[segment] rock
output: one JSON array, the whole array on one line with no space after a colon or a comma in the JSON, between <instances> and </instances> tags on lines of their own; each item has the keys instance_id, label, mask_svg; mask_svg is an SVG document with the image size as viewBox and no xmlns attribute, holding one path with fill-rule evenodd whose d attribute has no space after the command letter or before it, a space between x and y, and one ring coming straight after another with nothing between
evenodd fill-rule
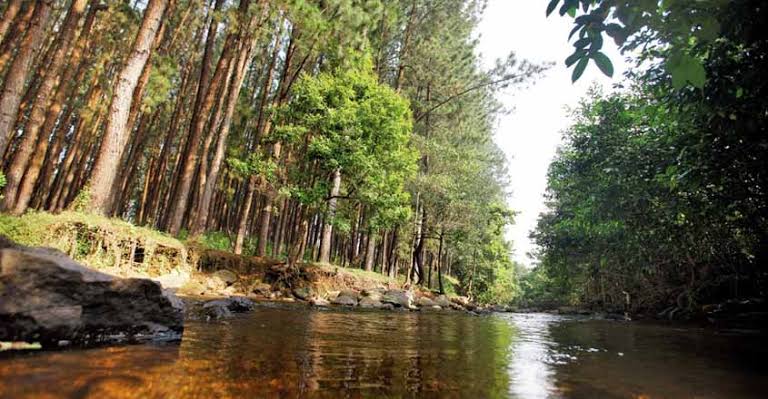
<instances>
[{"instance_id":1,"label":"rock","mask_svg":"<svg viewBox=\"0 0 768 399\"><path fill-rule=\"evenodd\" d=\"M422 297L419 297L417 301L416 302L417 306L422 307L430 307L438 305L431 299L425 296Z\"/></svg>"},{"instance_id":2,"label":"rock","mask_svg":"<svg viewBox=\"0 0 768 399\"><path fill-rule=\"evenodd\" d=\"M314 306L323 307L325 307L330 306L330 302L322 298L313 298L308 301Z\"/></svg>"},{"instance_id":3,"label":"rock","mask_svg":"<svg viewBox=\"0 0 768 399\"><path fill-rule=\"evenodd\" d=\"M272 288L271 285L263 282L259 282L254 284L251 288L251 292L255 294L260 295L267 297L269 297L272 292Z\"/></svg>"},{"instance_id":4,"label":"rock","mask_svg":"<svg viewBox=\"0 0 768 399\"><path fill-rule=\"evenodd\" d=\"M165 289L172 289L177 290L179 289L189 282L190 278L189 272L183 271L178 269L174 269L174 270L168 273L152 279L160 284Z\"/></svg>"},{"instance_id":5,"label":"rock","mask_svg":"<svg viewBox=\"0 0 768 399\"><path fill-rule=\"evenodd\" d=\"M0 324L0 341L16 341L39 342L43 347L56 348L60 341L69 341L71 345L82 346L135 342L180 340L183 330L183 304L168 291L163 291L159 284L148 279L122 279L90 269L77 263L59 251L45 248L30 248L16 245L5 238L0 246Z\"/></svg>"},{"instance_id":6,"label":"rock","mask_svg":"<svg viewBox=\"0 0 768 399\"><path fill-rule=\"evenodd\" d=\"M353 298L357 301L360 297L360 293L358 291L350 289L344 289L346 290L341 290L338 296L345 296Z\"/></svg>"},{"instance_id":7,"label":"rock","mask_svg":"<svg viewBox=\"0 0 768 399\"><path fill-rule=\"evenodd\" d=\"M377 290L364 290L360 292L363 297L365 297L370 298L375 301L380 301L382 296L381 292Z\"/></svg>"},{"instance_id":8,"label":"rock","mask_svg":"<svg viewBox=\"0 0 768 399\"><path fill-rule=\"evenodd\" d=\"M468 297L464 296L456 296L456 297L449 298L452 302L460 305L463 307L468 307L470 304Z\"/></svg>"},{"instance_id":9,"label":"rock","mask_svg":"<svg viewBox=\"0 0 768 399\"><path fill-rule=\"evenodd\" d=\"M389 303L397 307L401 307L410 309L413 308L413 291L395 290L388 290L382 297L381 302Z\"/></svg>"},{"instance_id":10,"label":"rock","mask_svg":"<svg viewBox=\"0 0 768 399\"><path fill-rule=\"evenodd\" d=\"M437 305L443 308L447 308L450 307L451 303L449 299L444 295L439 295L434 301L436 305Z\"/></svg>"},{"instance_id":11,"label":"rock","mask_svg":"<svg viewBox=\"0 0 768 399\"><path fill-rule=\"evenodd\" d=\"M233 297L208 301L203 304L201 315L208 320L215 320L230 317L235 313L244 312L251 310L255 307L255 303L246 297L234 296Z\"/></svg>"},{"instance_id":12,"label":"rock","mask_svg":"<svg viewBox=\"0 0 768 399\"><path fill-rule=\"evenodd\" d=\"M353 297L341 294L335 298L331 301L331 303L336 305L351 306L356 306L358 303L357 299Z\"/></svg>"},{"instance_id":13,"label":"rock","mask_svg":"<svg viewBox=\"0 0 768 399\"><path fill-rule=\"evenodd\" d=\"M203 308L202 315L206 321L224 319L232 316L233 315L226 305L220 303L209 306L204 306Z\"/></svg>"},{"instance_id":14,"label":"rock","mask_svg":"<svg viewBox=\"0 0 768 399\"><path fill-rule=\"evenodd\" d=\"M364 297L360 299L359 304L360 307L365 308L373 308L378 309L382 308L382 302L381 302L377 299L373 297L368 296L364 296Z\"/></svg>"},{"instance_id":15,"label":"rock","mask_svg":"<svg viewBox=\"0 0 768 399\"><path fill-rule=\"evenodd\" d=\"M293 295L297 298L305 301L310 299L313 295L312 291L307 287L303 287L301 288L297 288L292 291Z\"/></svg>"},{"instance_id":16,"label":"rock","mask_svg":"<svg viewBox=\"0 0 768 399\"><path fill-rule=\"evenodd\" d=\"M220 290L232 285L238 280L238 276L234 273L228 270L224 269L220 269L213 273L208 279L208 287L212 290Z\"/></svg>"}]
</instances>

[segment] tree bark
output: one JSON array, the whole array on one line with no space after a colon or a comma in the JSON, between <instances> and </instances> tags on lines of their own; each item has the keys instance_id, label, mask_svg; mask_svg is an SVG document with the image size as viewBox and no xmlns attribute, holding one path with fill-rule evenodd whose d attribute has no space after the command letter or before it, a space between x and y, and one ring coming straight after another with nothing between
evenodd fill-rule
<instances>
[{"instance_id":1,"label":"tree bark","mask_svg":"<svg viewBox=\"0 0 768 399\"><path fill-rule=\"evenodd\" d=\"M22 0L10 0L3 14L0 18L0 44L6 36L6 34L16 16L21 9L22 4Z\"/></svg>"},{"instance_id":2,"label":"tree bark","mask_svg":"<svg viewBox=\"0 0 768 399\"><path fill-rule=\"evenodd\" d=\"M0 157L4 154L13 131L20 107L25 85L35 54L42 44L45 30L51 11L53 0L39 0L36 4L29 26L21 42L19 50L10 66L5 78L0 99Z\"/></svg>"},{"instance_id":3,"label":"tree bark","mask_svg":"<svg viewBox=\"0 0 768 399\"><path fill-rule=\"evenodd\" d=\"M364 269L367 271L373 271L374 258L376 245L376 233L370 228L368 235L366 250L366 256Z\"/></svg>"},{"instance_id":4,"label":"tree bark","mask_svg":"<svg viewBox=\"0 0 768 399\"><path fill-rule=\"evenodd\" d=\"M90 209L97 214L107 215L110 211L112 188L117 172L117 167L122 157L128 137L127 125L134 91L144 68L149 58L152 46L161 23L164 12L168 4L168 0L149 0L147 7L130 55L124 67L118 77L111 102L107 124L102 140L102 144L95 161L90 182Z\"/></svg>"},{"instance_id":5,"label":"tree bark","mask_svg":"<svg viewBox=\"0 0 768 399\"><path fill-rule=\"evenodd\" d=\"M226 103L226 109L218 139L215 152L203 191L200 202L199 209L196 216L196 221L192 230L193 235L202 233L205 227L208 217L211 200L213 196L215 186L225 153L227 140L238 99L243 82L246 70L250 62L250 58L253 45L252 40L245 40L241 45L239 58L235 66L236 70L231 82L228 97Z\"/></svg>"},{"instance_id":6,"label":"tree bark","mask_svg":"<svg viewBox=\"0 0 768 399\"><path fill-rule=\"evenodd\" d=\"M41 130L46 120L46 114L54 89L59 82L59 76L64 64L65 58L70 49L80 21L88 2L87 0L73 0L61 29L60 37L45 76L41 82L34 100L22 139L17 150L14 154L7 176L7 184L3 198L2 209L17 215L25 211L35 182L31 181L27 186L26 192L19 203L17 200L22 178L34 153L40 164L45 156L44 150L35 153L38 141L48 143L48 136L40 137Z\"/></svg>"},{"instance_id":7,"label":"tree bark","mask_svg":"<svg viewBox=\"0 0 768 399\"><path fill-rule=\"evenodd\" d=\"M320 247L320 262L326 263L330 263L330 245L333 232L333 219L335 216L341 181L341 174L340 169L337 168L333 173L330 195L328 202L328 209L322 231L322 237Z\"/></svg>"}]
</instances>

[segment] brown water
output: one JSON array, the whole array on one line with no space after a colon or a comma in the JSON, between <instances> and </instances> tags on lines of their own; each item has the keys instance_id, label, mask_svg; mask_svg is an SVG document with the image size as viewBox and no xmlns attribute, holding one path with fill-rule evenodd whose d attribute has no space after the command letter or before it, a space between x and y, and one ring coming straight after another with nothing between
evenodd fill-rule
<instances>
[{"instance_id":1,"label":"brown water","mask_svg":"<svg viewBox=\"0 0 768 399\"><path fill-rule=\"evenodd\" d=\"M221 323L188 323L181 345L147 345L58 352L42 352L0 357L0 398L360 398L364 397L517 398L768 398L768 343L764 335L631 323L574 319L541 314L502 314L478 317L455 313L434 313L317 311L303 308L260 308L253 312Z\"/></svg>"}]
</instances>

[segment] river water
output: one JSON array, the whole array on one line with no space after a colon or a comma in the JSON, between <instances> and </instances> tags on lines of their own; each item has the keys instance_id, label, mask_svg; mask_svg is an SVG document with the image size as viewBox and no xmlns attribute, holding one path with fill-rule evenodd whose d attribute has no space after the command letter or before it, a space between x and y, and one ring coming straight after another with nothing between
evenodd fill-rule
<instances>
[{"instance_id":1,"label":"river water","mask_svg":"<svg viewBox=\"0 0 768 399\"><path fill-rule=\"evenodd\" d=\"M543 314L498 314L480 317L457 313L370 312L273 307L261 307L250 313L218 323L188 322L181 345L142 345L0 356L0 398L365 398L369 397L470 398L632 398L639 399L664 398L768 398L768 342L765 335L747 331L716 331L708 329L570 318Z\"/></svg>"}]
</instances>

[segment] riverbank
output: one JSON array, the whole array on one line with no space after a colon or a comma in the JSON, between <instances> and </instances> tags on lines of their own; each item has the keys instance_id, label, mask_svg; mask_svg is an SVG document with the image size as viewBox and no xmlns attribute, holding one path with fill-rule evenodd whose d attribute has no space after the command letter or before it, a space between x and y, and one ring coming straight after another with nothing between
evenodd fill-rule
<instances>
[{"instance_id":1,"label":"riverbank","mask_svg":"<svg viewBox=\"0 0 768 399\"><path fill-rule=\"evenodd\" d=\"M123 320L112 326L112 320L96 319L85 314L85 309L102 306L88 301L90 295L122 298L98 314L122 313L131 306L132 298L144 299L143 291L151 279L158 287L153 295L157 301L183 309L184 319L209 320L228 318L234 313L251 310L260 303L293 303L316 307L335 307L383 310L487 312L456 293L455 280L449 277L444 280L447 296L425 287L407 285L402 278L396 279L377 273L325 264L304 263L292 268L276 259L237 255L205 246L198 241L179 240L153 230L134 226L121 221L72 212L58 214L32 213L19 217L0 215L0 232L6 251L2 254L4 290L18 290L13 296L18 299L11 308L3 310L4 317L23 327L22 331L6 331L10 340L24 340L25 331L33 331L32 338L43 337L49 347L59 341L80 346L92 344L134 342L133 336L151 337L153 329L120 331L121 325L150 324L140 312L135 320ZM57 297L67 298L64 308L55 303ZM183 326L175 320L171 325L180 332ZM121 288L137 284L137 292ZM66 326L60 340L57 335L61 325ZM159 312L149 316L162 318L169 315ZM46 304L40 308L30 305L38 302ZM57 319L51 325L48 315ZM110 325L107 331L102 331L102 325ZM38 320L30 324L23 320ZM36 287L31 291L23 287Z\"/></svg>"}]
</instances>

